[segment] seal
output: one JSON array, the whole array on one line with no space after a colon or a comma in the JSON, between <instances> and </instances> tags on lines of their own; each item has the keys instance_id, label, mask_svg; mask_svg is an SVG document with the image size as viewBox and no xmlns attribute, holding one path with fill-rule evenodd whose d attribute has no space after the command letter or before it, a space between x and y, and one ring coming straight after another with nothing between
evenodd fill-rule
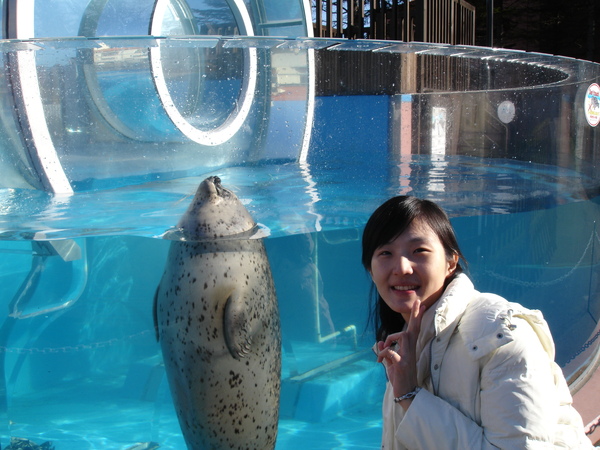
<instances>
[{"instance_id":1,"label":"seal","mask_svg":"<svg viewBox=\"0 0 600 450\"><path fill-rule=\"evenodd\" d=\"M171 242L165 270L155 295L154 318L169 384L182 433L189 449L266 449L275 447L278 425L281 365L281 338L279 312L270 266L262 240L251 238L257 227L250 214L235 195L223 187L218 177L209 177L201 183L191 204L178 223L177 239Z\"/></svg>"}]
</instances>

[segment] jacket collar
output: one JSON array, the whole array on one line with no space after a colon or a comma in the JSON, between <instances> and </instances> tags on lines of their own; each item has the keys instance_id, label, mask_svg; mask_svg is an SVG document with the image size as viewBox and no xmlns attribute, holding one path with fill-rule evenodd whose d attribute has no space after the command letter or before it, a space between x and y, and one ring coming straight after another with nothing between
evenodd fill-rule
<instances>
[{"instance_id":1,"label":"jacket collar","mask_svg":"<svg viewBox=\"0 0 600 450\"><path fill-rule=\"evenodd\" d=\"M441 297L429 308L425 312L421 324L421 331L417 343L417 351L420 353L424 346L433 336L437 336L441 333L451 324L455 323L457 318L463 314L475 291L473 284L466 274L462 273L456 276L447 287Z\"/></svg>"},{"instance_id":2,"label":"jacket collar","mask_svg":"<svg viewBox=\"0 0 600 450\"><path fill-rule=\"evenodd\" d=\"M456 319L463 314L476 291L473 284L466 274L460 272L448 286L438 301L432 306L432 312L435 316L434 323L436 336L446 329L450 324L456 323Z\"/></svg>"},{"instance_id":3,"label":"jacket collar","mask_svg":"<svg viewBox=\"0 0 600 450\"><path fill-rule=\"evenodd\" d=\"M430 351L425 348L432 340L436 336L444 335L442 346L445 347L456 326L467 307L475 292L474 286L467 275L461 273L455 277L447 287L438 301L425 311L421 324L421 330L416 345L416 350L419 357L417 364L417 377L420 385L424 384L430 373L429 367L430 363Z\"/></svg>"}]
</instances>

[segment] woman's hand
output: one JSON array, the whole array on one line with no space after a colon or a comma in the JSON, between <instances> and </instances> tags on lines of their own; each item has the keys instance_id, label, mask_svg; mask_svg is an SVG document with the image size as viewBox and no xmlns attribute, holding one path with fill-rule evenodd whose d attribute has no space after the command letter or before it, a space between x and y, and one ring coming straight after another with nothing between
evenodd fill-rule
<instances>
[{"instance_id":1,"label":"woman's hand","mask_svg":"<svg viewBox=\"0 0 600 450\"><path fill-rule=\"evenodd\" d=\"M416 343L419 335L421 324L423 314L426 308L417 300L413 305L406 331L395 333L388 336L384 342L381 341L377 343L379 352L377 361L383 364L386 368L387 375L389 380L392 385L394 397L398 397L406 394L414 390L417 386L417 366ZM406 411L412 402L412 398L400 402L400 404Z\"/></svg>"}]
</instances>

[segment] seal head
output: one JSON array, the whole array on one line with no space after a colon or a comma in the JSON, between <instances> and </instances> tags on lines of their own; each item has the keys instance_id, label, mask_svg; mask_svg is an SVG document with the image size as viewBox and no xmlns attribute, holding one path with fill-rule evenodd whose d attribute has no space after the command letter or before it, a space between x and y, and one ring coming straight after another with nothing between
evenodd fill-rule
<instances>
[{"instance_id":1,"label":"seal head","mask_svg":"<svg viewBox=\"0 0 600 450\"><path fill-rule=\"evenodd\" d=\"M234 193L221 185L221 179L215 175L204 180L198 188L193 200L177 225L185 240L208 240L228 238L239 238L246 234L252 233L256 228L256 224L252 217L244 207L240 208L241 202Z\"/></svg>"}]
</instances>

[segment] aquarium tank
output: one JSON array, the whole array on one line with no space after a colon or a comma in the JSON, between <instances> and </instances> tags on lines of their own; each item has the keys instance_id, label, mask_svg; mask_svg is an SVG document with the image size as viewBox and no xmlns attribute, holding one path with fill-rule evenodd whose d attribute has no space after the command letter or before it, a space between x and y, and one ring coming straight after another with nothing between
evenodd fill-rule
<instances>
[{"instance_id":1,"label":"aquarium tank","mask_svg":"<svg viewBox=\"0 0 600 450\"><path fill-rule=\"evenodd\" d=\"M371 350L375 337L369 318L370 279L360 262L362 228L376 207L393 195L413 195L439 202L451 218L476 287L543 312L556 342L556 356L577 402L594 397L589 385L599 363L600 269L598 222L600 215L600 66L590 62L536 53L456 45L311 38L312 18L306 3L299 0L95 0L3 2L0 86L0 445L47 445L59 450L185 448L154 327L153 302L174 241L172 233L204 178L216 177L237 196L257 224L255 238L264 244L271 268L281 329L281 369L276 449L379 448L385 374ZM585 423L590 423L600 412L581 408Z\"/></svg>"}]
</instances>

